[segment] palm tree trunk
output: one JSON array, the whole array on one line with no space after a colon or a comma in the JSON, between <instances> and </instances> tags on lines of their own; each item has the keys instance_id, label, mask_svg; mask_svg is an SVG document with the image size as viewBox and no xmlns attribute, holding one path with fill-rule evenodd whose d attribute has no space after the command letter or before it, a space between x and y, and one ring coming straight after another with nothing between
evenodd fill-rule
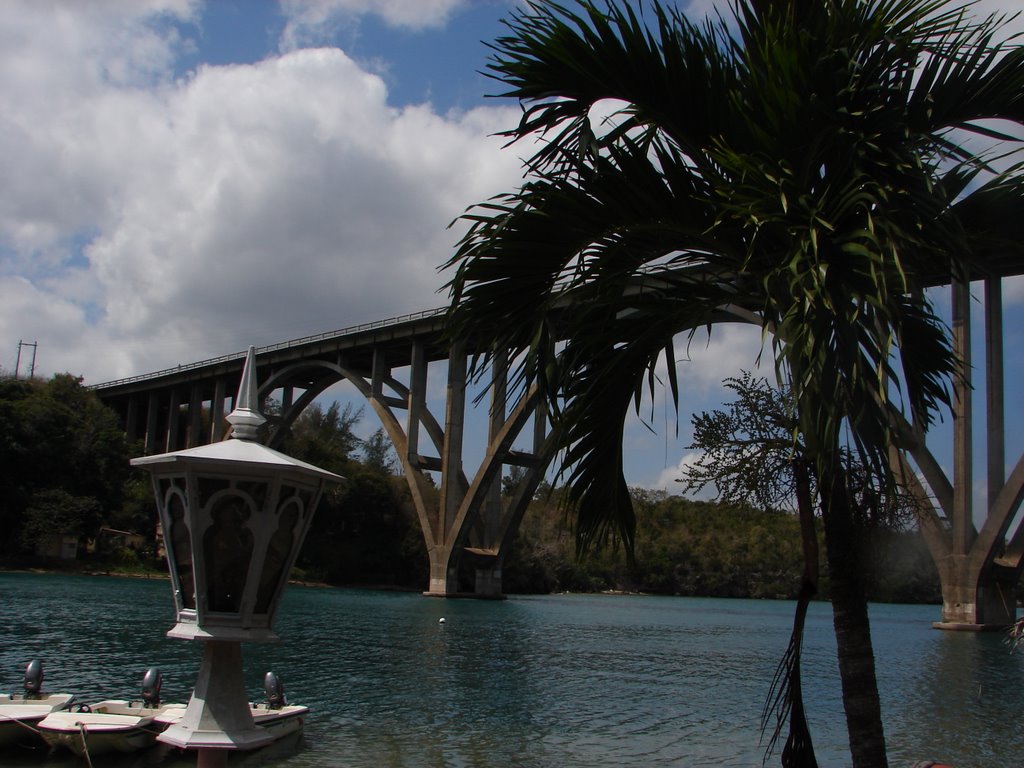
<instances>
[{"instance_id":1,"label":"palm tree trunk","mask_svg":"<svg viewBox=\"0 0 1024 768\"><path fill-rule=\"evenodd\" d=\"M854 522L850 498L842 471L833 466L830 477L822 477L819 486L821 490L827 556L831 585L831 598L844 704L853 768L888 768L887 759L863 578L863 567L860 555L860 540Z\"/></svg>"}]
</instances>

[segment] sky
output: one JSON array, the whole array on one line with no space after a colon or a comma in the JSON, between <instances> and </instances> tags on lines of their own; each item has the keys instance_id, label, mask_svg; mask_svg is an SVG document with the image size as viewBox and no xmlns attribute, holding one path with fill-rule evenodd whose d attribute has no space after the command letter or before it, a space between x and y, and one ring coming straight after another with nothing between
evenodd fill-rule
<instances>
[{"instance_id":1,"label":"sky","mask_svg":"<svg viewBox=\"0 0 1024 768\"><path fill-rule=\"evenodd\" d=\"M446 305L444 262L450 257L461 227L451 225L466 208L520 183L522 149L505 147L495 132L516 124L519 105L488 96L501 88L481 74L491 41L517 0L5 0L0 21L0 294L0 372L26 374L33 355L37 376L68 371L93 384L313 334ZM755 369L761 341L758 329L728 325L680 350L683 400L677 435L674 414L659 400L648 414L653 432L634 418L627 428L626 472L630 484L672 490L690 442L690 413L720 406L722 378ZM1007 412L1020 404L1024 281L1007 283ZM1024 422L1014 413L1008 454L1012 463L1024 447ZM679 3L688 14L701 18L715 5L711 0ZM984 0L978 10L1017 10L1017 0ZM364 435L377 429L368 408Z\"/></svg>"}]
</instances>

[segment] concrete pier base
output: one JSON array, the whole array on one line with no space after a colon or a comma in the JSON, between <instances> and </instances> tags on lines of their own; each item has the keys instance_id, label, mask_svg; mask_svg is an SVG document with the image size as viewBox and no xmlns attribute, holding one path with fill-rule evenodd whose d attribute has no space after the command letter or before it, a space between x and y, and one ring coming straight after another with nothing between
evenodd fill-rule
<instances>
[{"instance_id":1,"label":"concrete pier base","mask_svg":"<svg viewBox=\"0 0 1024 768\"><path fill-rule=\"evenodd\" d=\"M455 598L496 599L500 600L506 597L502 591L502 576L500 564L475 568L474 592L459 591L458 578L458 569L454 567L430 569L432 574L436 571L442 571L443 575L431 578L428 589L422 594L431 597Z\"/></svg>"},{"instance_id":2,"label":"concrete pier base","mask_svg":"<svg viewBox=\"0 0 1024 768\"><path fill-rule=\"evenodd\" d=\"M157 737L159 741L184 749L197 749L201 751L247 750L265 746L274 740L268 733L254 724L244 684L240 642L222 641L206 641L204 645L203 659L193 694L180 721L171 726ZM203 758L210 762L218 759L214 753Z\"/></svg>"},{"instance_id":3,"label":"concrete pier base","mask_svg":"<svg viewBox=\"0 0 1024 768\"><path fill-rule=\"evenodd\" d=\"M938 563L943 593L942 619L933 624L934 628L958 631L991 631L1005 629L1015 623L1017 616L1015 589L1017 578L1016 570L990 565L978 558L954 555L947 557Z\"/></svg>"},{"instance_id":4,"label":"concrete pier base","mask_svg":"<svg viewBox=\"0 0 1024 768\"><path fill-rule=\"evenodd\" d=\"M947 631L978 632L987 632L1006 631L1011 625L1007 624L1003 625L991 624L979 624L959 622L949 622L940 621L932 623L932 628Z\"/></svg>"},{"instance_id":5,"label":"concrete pier base","mask_svg":"<svg viewBox=\"0 0 1024 768\"><path fill-rule=\"evenodd\" d=\"M475 586L474 593L480 597L502 597L502 573L500 565L489 566L475 569Z\"/></svg>"}]
</instances>

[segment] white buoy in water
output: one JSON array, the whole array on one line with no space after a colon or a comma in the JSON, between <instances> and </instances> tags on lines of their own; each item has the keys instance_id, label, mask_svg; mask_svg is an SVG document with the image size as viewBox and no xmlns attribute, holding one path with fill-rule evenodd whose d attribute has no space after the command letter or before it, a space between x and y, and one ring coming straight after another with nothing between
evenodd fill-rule
<instances>
[{"instance_id":1,"label":"white buoy in water","mask_svg":"<svg viewBox=\"0 0 1024 768\"><path fill-rule=\"evenodd\" d=\"M445 622L445 618L443 617L442 616L439 620L439 624L444 624Z\"/></svg>"}]
</instances>

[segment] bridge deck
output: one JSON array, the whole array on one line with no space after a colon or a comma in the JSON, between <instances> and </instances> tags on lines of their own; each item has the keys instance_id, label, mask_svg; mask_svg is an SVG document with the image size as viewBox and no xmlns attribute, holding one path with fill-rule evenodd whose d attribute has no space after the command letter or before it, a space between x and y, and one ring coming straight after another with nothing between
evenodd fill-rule
<instances>
[{"instance_id":1,"label":"bridge deck","mask_svg":"<svg viewBox=\"0 0 1024 768\"><path fill-rule=\"evenodd\" d=\"M382 350L397 360L409 361L408 349L414 339L424 342L428 361L448 359L449 347L443 337L445 308L438 308L290 340L256 348L259 369L274 368L293 362L324 356L334 358L343 354L348 365L355 369L370 370L373 354ZM203 384L231 374L240 375L246 351L234 353L134 376L97 384L92 387L107 402L120 397L152 390L172 383L184 385Z\"/></svg>"}]
</instances>

